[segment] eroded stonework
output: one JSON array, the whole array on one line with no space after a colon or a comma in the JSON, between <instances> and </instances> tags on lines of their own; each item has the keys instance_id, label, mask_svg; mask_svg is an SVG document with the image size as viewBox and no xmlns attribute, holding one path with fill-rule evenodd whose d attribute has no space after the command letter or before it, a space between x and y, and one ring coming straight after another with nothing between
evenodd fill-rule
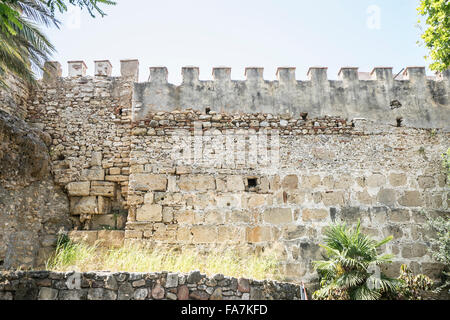
<instances>
[{"instance_id":1,"label":"eroded stonework","mask_svg":"<svg viewBox=\"0 0 450 320\"><path fill-rule=\"evenodd\" d=\"M153 67L151 83L136 85L138 61L122 61L122 77L111 77L104 60L98 76L85 76L85 68L72 69L70 78L48 77L27 99L27 121L44 132L50 147L50 166L55 184L65 190L72 225L70 235L74 239L91 243L101 239L105 245L118 247L135 243L147 246L161 244L171 247L196 247L206 251L224 244L246 252L277 251L286 279L310 281L316 277L310 261L320 259L323 228L339 220L355 225L360 219L364 232L378 239L392 234L395 239L384 247L396 257L387 274L397 275L401 263L408 263L415 272L423 272L437 279L443 266L433 260L429 251L432 234L425 226L425 213L433 216L448 215L450 200L448 182L441 164L441 155L449 146L448 126L439 126L448 116L448 72L433 80L426 80L420 68L409 68L408 80L394 81L386 68L374 69L374 79L366 83L353 78L354 70L345 70L341 80L331 84L338 91L327 91L326 103L318 114L302 104L284 108L279 107L281 96L271 93L277 104L264 104L264 110L240 108L247 98L239 100L239 90L230 88L244 85L228 83L226 70L217 70L217 82L195 86L198 80L195 76L188 78L191 69L184 70L186 83L176 90L167 84L165 70ZM294 83L291 70L281 70L279 83L263 84L257 72L247 80L247 85L276 87L275 91L290 84L303 88L312 87L315 94L301 99L321 105L320 87L325 81L322 69L312 70L310 83ZM197 90L199 106L179 104L182 90ZM346 104L344 95L357 91L364 84L372 94ZM402 98L398 88L405 88L408 104L388 106L391 98ZM370 109L365 118L351 116L355 101L360 103L357 113ZM225 80L234 95L228 100L219 94L228 92L221 87ZM327 116L331 101L337 101L341 109ZM239 101L235 107L224 110L223 101ZM433 98L429 95L432 90L439 91ZM205 96L215 100L209 105ZM412 98L415 93L420 94L417 101ZM422 113L414 113L418 107ZM426 114L434 115L428 120Z\"/></svg>"}]
</instances>

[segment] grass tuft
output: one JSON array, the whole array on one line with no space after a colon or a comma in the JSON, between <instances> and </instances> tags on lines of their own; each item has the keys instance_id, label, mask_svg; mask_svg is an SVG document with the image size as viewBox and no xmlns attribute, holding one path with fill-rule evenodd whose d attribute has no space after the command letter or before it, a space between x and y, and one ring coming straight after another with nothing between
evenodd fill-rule
<instances>
[{"instance_id":1,"label":"grass tuft","mask_svg":"<svg viewBox=\"0 0 450 320\"><path fill-rule=\"evenodd\" d=\"M279 261L274 253L268 252L261 254L244 254L228 248L219 248L205 253L195 249L187 249L179 250L155 247L151 249L130 245L119 248L106 249L97 245L90 246L85 244L67 241L58 244L54 253L46 263L47 270L64 272L71 271L85 272L90 271L135 272L159 272L163 271L187 273L194 270L198 270L208 275L220 273L232 277L242 277L260 280L266 279L277 280L283 280L280 270Z\"/></svg>"}]
</instances>

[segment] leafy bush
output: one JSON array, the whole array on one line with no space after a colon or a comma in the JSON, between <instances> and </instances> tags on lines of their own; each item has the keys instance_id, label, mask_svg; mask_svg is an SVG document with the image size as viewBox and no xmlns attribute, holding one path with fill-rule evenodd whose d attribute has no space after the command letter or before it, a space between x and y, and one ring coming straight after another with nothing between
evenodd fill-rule
<instances>
[{"instance_id":1,"label":"leafy bush","mask_svg":"<svg viewBox=\"0 0 450 320\"><path fill-rule=\"evenodd\" d=\"M444 284L436 290L439 291L446 288L450 288L450 274L449 270L450 262L450 219L448 215L444 218L445 217L432 218L428 216L428 227L436 233L436 237L430 240L432 245L432 250L431 251L433 258L442 263L447 267L443 272Z\"/></svg>"},{"instance_id":2,"label":"leafy bush","mask_svg":"<svg viewBox=\"0 0 450 320\"><path fill-rule=\"evenodd\" d=\"M320 300L377 300L392 294L396 293L401 284L400 280L387 277L380 272L380 266L387 263L391 263L393 255L388 254L380 255L376 252L381 246L392 240L392 236L388 237L381 241L376 241L361 233L359 221L355 229L342 224L333 225L325 229L325 240L326 245L320 245L325 249L328 260L318 261L313 262L314 267L318 272L321 279L320 283L321 288L313 293L313 298Z\"/></svg>"},{"instance_id":3,"label":"leafy bush","mask_svg":"<svg viewBox=\"0 0 450 320\"><path fill-rule=\"evenodd\" d=\"M400 269L400 276L396 279L387 277L380 272L380 266L392 262L393 256L389 254L379 255L377 251L385 244L393 239L388 237L381 241L373 240L360 232L360 222L355 228L351 228L343 224L332 225L325 230L325 245L321 245L326 251L328 260L313 262L315 268L318 272L321 279L320 283L321 288L313 293L313 298L320 300L373 300L384 299L407 300L422 300L428 292L432 291L433 281L424 274L414 275L407 265L402 265Z\"/></svg>"},{"instance_id":4,"label":"leafy bush","mask_svg":"<svg viewBox=\"0 0 450 320\"><path fill-rule=\"evenodd\" d=\"M426 292L431 292L433 282L428 276L421 274L415 276L407 265L402 265L400 271L400 275L398 279L402 282L401 283L396 293L392 298L402 300L422 300Z\"/></svg>"}]
</instances>

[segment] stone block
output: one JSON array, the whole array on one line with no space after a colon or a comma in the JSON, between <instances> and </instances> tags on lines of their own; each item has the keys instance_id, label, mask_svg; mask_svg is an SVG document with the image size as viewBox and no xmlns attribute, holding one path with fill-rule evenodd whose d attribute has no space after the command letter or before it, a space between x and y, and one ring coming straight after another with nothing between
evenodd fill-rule
<instances>
[{"instance_id":1,"label":"stone block","mask_svg":"<svg viewBox=\"0 0 450 320\"><path fill-rule=\"evenodd\" d=\"M391 173L389 176L389 181L392 187L398 187L406 185L407 179L407 178L406 174L400 173Z\"/></svg>"},{"instance_id":2,"label":"stone block","mask_svg":"<svg viewBox=\"0 0 450 320\"><path fill-rule=\"evenodd\" d=\"M102 181L93 181L92 180L91 185L90 195L100 196L109 197L114 197L115 195L116 184L114 182Z\"/></svg>"},{"instance_id":3,"label":"stone block","mask_svg":"<svg viewBox=\"0 0 450 320\"><path fill-rule=\"evenodd\" d=\"M398 240L402 238L404 234L401 227L397 225L388 225L383 227L383 233L384 237L393 236L394 240Z\"/></svg>"},{"instance_id":4,"label":"stone block","mask_svg":"<svg viewBox=\"0 0 450 320\"><path fill-rule=\"evenodd\" d=\"M396 197L396 191L393 189L380 189L379 193L378 191L377 200L378 202L387 206L393 206L395 205Z\"/></svg>"},{"instance_id":5,"label":"stone block","mask_svg":"<svg viewBox=\"0 0 450 320\"><path fill-rule=\"evenodd\" d=\"M242 196L239 194L224 194L222 195L218 195L216 198L216 203L218 208L238 208L242 207Z\"/></svg>"},{"instance_id":6,"label":"stone block","mask_svg":"<svg viewBox=\"0 0 450 320\"><path fill-rule=\"evenodd\" d=\"M94 245L98 238L98 231L70 231L68 234L69 239L77 243L84 243L90 245Z\"/></svg>"},{"instance_id":7,"label":"stone block","mask_svg":"<svg viewBox=\"0 0 450 320\"><path fill-rule=\"evenodd\" d=\"M97 202L97 198L94 196L90 196L86 197L81 197L71 198L70 201L70 211L72 215L91 214L96 214L98 213Z\"/></svg>"},{"instance_id":8,"label":"stone block","mask_svg":"<svg viewBox=\"0 0 450 320\"><path fill-rule=\"evenodd\" d=\"M326 220L329 214L327 210L323 209L303 209L302 212L302 217L303 221L321 221Z\"/></svg>"},{"instance_id":9,"label":"stone block","mask_svg":"<svg viewBox=\"0 0 450 320\"><path fill-rule=\"evenodd\" d=\"M89 181L85 181L83 182L72 182L68 184L67 184L66 188L69 195L70 196L89 196L90 194L90 183Z\"/></svg>"},{"instance_id":10,"label":"stone block","mask_svg":"<svg viewBox=\"0 0 450 320\"><path fill-rule=\"evenodd\" d=\"M98 231L98 240L101 241L101 246L109 248L113 247L114 248L120 248L124 246L125 231L117 230L102 230Z\"/></svg>"},{"instance_id":11,"label":"stone block","mask_svg":"<svg viewBox=\"0 0 450 320\"><path fill-rule=\"evenodd\" d=\"M176 220L178 224L194 224L194 212L189 210L184 210L182 211L177 211L175 214L175 220Z\"/></svg>"},{"instance_id":12,"label":"stone block","mask_svg":"<svg viewBox=\"0 0 450 320\"><path fill-rule=\"evenodd\" d=\"M420 188L423 189L428 189L433 188L436 186L435 182L434 177L430 176L421 176L419 177L418 178L418 183Z\"/></svg>"},{"instance_id":13,"label":"stone block","mask_svg":"<svg viewBox=\"0 0 450 320\"><path fill-rule=\"evenodd\" d=\"M146 204L150 204L154 203L154 198L155 200L154 194L153 192L149 192L144 195L143 202Z\"/></svg>"},{"instance_id":14,"label":"stone block","mask_svg":"<svg viewBox=\"0 0 450 320\"><path fill-rule=\"evenodd\" d=\"M144 191L166 191L167 187L167 177L164 175L149 174L142 173L138 174L134 174L130 175L130 185L133 186L135 190Z\"/></svg>"},{"instance_id":15,"label":"stone block","mask_svg":"<svg viewBox=\"0 0 450 320\"><path fill-rule=\"evenodd\" d=\"M415 243L413 244L408 244L403 246L402 251L402 257L407 259L416 258L422 257L427 254L429 248L425 245L420 243Z\"/></svg>"},{"instance_id":16,"label":"stone block","mask_svg":"<svg viewBox=\"0 0 450 320\"><path fill-rule=\"evenodd\" d=\"M97 200L98 208L98 214L109 214L111 211L111 201L110 199L106 197L98 196Z\"/></svg>"},{"instance_id":17,"label":"stone block","mask_svg":"<svg viewBox=\"0 0 450 320\"><path fill-rule=\"evenodd\" d=\"M194 226L191 228L191 232L193 236L193 242L196 243L213 243L217 242L218 236L217 228L216 227L208 226Z\"/></svg>"},{"instance_id":18,"label":"stone block","mask_svg":"<svg viewBox=\"0 0 450 320\"><path fill-rule=\"evenodd\" d=\"M104 180L114 182L124 182L129 180L129 177L126 175L106 175Z\"/></svg>"},{"instance_id":19,"label":"stone block","mask_svg":"<svg viewBox=\"0 0 450 320\"><path fill-rule=\"evenodd\" d=\"M394 209L390 212L389 216L389 220L392 222L401 223L410 222L410 215L409 210L401 209Z\"/></svg>"},{"instance_id":20,"label":"stone block","mask_svg":"<svg viewBox=\"0 0 450 320\"><path fill-rule=\"evenodd\" d=\"M339 191L335 192L326 192L322 193L322 200L325 206L343 206L344 204L344 193Z\"/></svg>"},{"instance_id":21,"label":"stone block","mask_svg":"<svg viewBox=\"0 0 450 320\"><path fill-rule=\"evenodd\" d=\"M362 204L370 205L374 204L374 197L371 196L367 191L368 190L364 190L360 192L357 192L357 197L358 201Z\"/></svg>"},{"instance_id":22,"label":"stone block","mask_svg":"<svg viewBox=\"0 0 450 320\"><path fill-rule=\"evenodd\" d=\"M247 242L254 243L272 241L271 228L267 226L257 226L255 227L248 227L246 230L246 238Z\"/></svg>"},{"instance_id":23,"label":"stone block","mask_svg":"<svg viewBox=\"0 0 450 320\"><path fill-rule=\"evenodd\" d=\"M226 214L226 219L227 223L234 223L238 224L243 223L250 223L251 221L251 216L250 212L246 211L234 210Z\"/></svg>"},{"instance_id":24,"label":"stone block","mask_svg":"<svg viewBox=\"0 0 450 320\"><path fill-rule=\"evenodd\" d=\"M142 231L138 230L125 230L125 239L142 239L143 233Z\"/></svg>"},{"instance_id":25,"label":"stone block","mask_svg":"<svg viewBox=\"0 0 450 320\"><path fill-rule=\"evenodd\" d=\"M266 196L261 194L253 194L249 196L248 200L247 205L249 208L253 208L260 207L266 204Z\"/></svg>"},{"instance_id":26,"label":"stone block","mask_svg":"<svg viewBox=\"0 0 450 320\"><path fill-rule=\"evenodd\" d=\"M41 287L39 291L38 300L57 300L58 292L58 290L50 288L45 287Z\"/></svg>"},{"instance_id":27,"label":"stone block","mask_svg":"<svg viewBox=\"0 0 450 320\"><path fill-rule=\"evenodd\" d=\"M109 171L109 175L120 175L121 173L121 169L116 167L112 167L114 168L110 168Z\"/></svg>"},{"instance_id":28,"label":"stone block","mask_svg":"<svg viewBox=\"0 0 450 320\"><path fill-rule=\"evenodd\" d=\"M419 207L423 205L423 201L420 192L416 191L405 191L403 195L399 198L398 203L403 206L408 207Z\"/></svg>"},{"instance_id":29,"label":"stone block","mask_svg":"<svg viewBox=\"0 0 450 320\"><path fill-rule=\"evenodd\" d=\"M320 176L316 175L311 175L313 176L304 176L302 177L301 186L303 188L309 189L313 189L319 186L321 182L321 180Z\"/></svg>"},{"instance_id":30,"label":"stone block","mask_svg":"<svg viewBox=\"0 0 450 320\"><path fill-rule=\"evenodd\" d=\"M232 242L236 243L245 242L245 230L243 227L231 226L219 226L218 229L218 240L220 243L227 242Z\"/></svg>"},{"instance_id":31,"label":"stone block","mask_svg":"<svg viewBox=\"0 0 450 320\"><path fill-rule=\"evenodd\" d=\"M293 217L292 212L290 208L274 208L270 209L266 209L263 213L263 220L265 223L274 224L281 224L290 223L293 221Z\"/></svg>"},{"instance_id":32,"label":"stone block","mask_svg":"<svg viewBox=\"0 0 450 320\"><path fill-rule=\"evenodd\" d=\"M209 211L205 213L204 218L204 222L207 224L220 224L224 223L224 217L222 213L218 210L213 210L215 211Z\"/></svg>"},{"instance_id":33,"label":"stone block","mask_svg":"<svg viewBox=\"0 0 450 320\"><path fill-rule=\"evenodd\" d=\"M176 273L168 273L166 280L165 288L174 288L178 287L178 274Z\"/></svg>"},{"instance_id":34,"label":"stone block","mask_svg":"<svg viewBox=\"0 0 450 320\"><path fill-rule=\"evenodd\" d=\"M161 205L153 204L144 204L143 206L137 209L136 214L136 221L161 222L162 220L162 207Z\"/></svg>"},{"instance_id":35,"label":"stone block","mask_svg":"<svg viewBox=\"0 0 450 320\"><path fill-rule=\"evenodd\" d=\"M181 175L178 184L179 189L183 191L200 191L215 190L215 180L213 176L203 175Z\"/></svg>"},{"instance_id":36,"label":"stone block","mask_svg":"<svg viewBox=\"0 0 450 320\"><path fill-rule=\"evenodd\" d=\"M378 188L386 184L386 179L384 175L377 173L375 174L373 174L367 178L367 186L371 188Z\"/></svg>"},{"instance_id":37,"label":"stone block","mask_svg":"<svg viewBox=\"0 0 450 320\"><path fill-rule=\"evenodd\" d=\"M297 239L303 237L307 235L307 230L306 226L302 225L289 225L283 228L281 237L286 240L292 240Z\"/></svg>"},{"instance_id":38,"label":"stone block","mask_svg":"<svg viewBox=\"0 0 450 320\"><path fill-rule=\"evenodd\" d=\"M179 287L178 286L177 295L178 300L189 300L189 288L185 285L183 285Z\"/></svg>"},{"instance_id":39,"label":"stone block","mask_svg":"<svg viewBox=\"0 0 450 320\"><path fill-rule=\"evenodd\" d=\"M229 176L226 178L226 182L227 190L231 192L236 192L243 191L245 190L244 179L242 176L236 175L232 175L234 176Z\"/></svg>"},{"instance_id":40,"label":"stone block","mask_svg":"<svg viewBox=\"0 0 450 320\"><path fill-rule=\"evenodd\" d=\"M291 190L298 189L298 185L299 181L297 175L288 175L283 179L281 184L283 189L287 190Z\"/></svg>"},{"instance_id":41,"label":"stone block","mask_svg":"<svg viewBox=\"0 0 450 320\"><path fill-rule=\"evenodd\" d=\"M443 271L444 271L445 267L445 265L440 263L435 263L425 262L421 264L422 269L422 273L428 276L432 279L437 280L441 280Z\"/></svg>"},{"instance_id":42,"label":"stone block","mask_svg":"<svg viewBox=\"0 0 450 320\"><path fill-rule=\"evenodd\" d=\"M144 203L144 197L141 195L133 194L129 194L127 198L127 203L131 206L137 206Z\"/></svg>"},{"instance_id":43,"label":"stone block","mask_svg":"<svg viewBox=\"0 0 450 320\"><path fill-rule=\"evenodd\" d=\"M100 166L102 165L102 161L103 157L102 152L92 152L90 164L90 166Z\"/></svg>"},{"instance_id":44,"label":"stone block","mask_svg":"<svg viewBox=\"0 0 450 320\"><path fill-rule=\"evenodd\" d=\"M96 215L92 217L91 222L91 229L95 230L104 229L112 229L116 228L116 222L117 218L116 215L112 214L106 214L104 215Z\"/></svg>"},{"instance_id":45,"label":"stone block","mask_svg":"<svg viewBox=\"0 0 450 320\"><path fill-rule=\"evenodd\" d=\"M81 177L80 179L84 181L89 181L100 180L100 181L105 179L105 173L103 168L99 166L100 167L93 167L89 169L83 169L81 173Z\"/></svg>"},{"instance_id":46,"label":"stone block","mask_svg":"<svg viewBox=\"0 0 450 320\"><path fill-rule=\"evenodd\" d=\"M388 211L387 207L372 207L371 209L370 207L371 218L372 216L372 221L377 224L383 224L387 222L388 215Z\"/></svg>"}]
</instances>

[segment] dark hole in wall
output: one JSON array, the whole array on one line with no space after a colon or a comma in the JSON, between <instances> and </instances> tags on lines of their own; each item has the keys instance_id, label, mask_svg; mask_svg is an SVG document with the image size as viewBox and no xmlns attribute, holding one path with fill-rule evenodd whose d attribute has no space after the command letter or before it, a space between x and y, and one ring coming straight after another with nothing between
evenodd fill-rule
<instances>
[{"instance_id":1,"label":"dark hole in wall","mask_svg":"<svg viewBox=\"0 0 450 320\"><path fill-rule=\"evenodd\" d=\"M248 178L247 183L248 181L248 187L251 188L256 188L257 186L257 178Z\"/></svg>"},{"instance_id":2,"label":"dark hole in wall","mask_svg":"<svg viewBox=\"0 0 450 320\"><path fill-rule=\"evenodd\" d=\"M302 119L303 120L307 120L308 113L307 113L303 112L305 113L300 113L300 115Z\"/></svg>"},{"instance_id":3,"label":"dark hole in wall","mask_svg":"<svg viewBox=\"0 0 450 320\"><path fill-rule=\"evenodd\" d=\"M58 160L61 161L65 160L65 156L63 154L59 154L61 155L58 155Z\"/></svg>"},{"instance_id":4,"label":"dark hole in wall","mask_svg":"<svg viewBox=\"0 0 450 320\"><path fill-rule=\"evenodd\" d=\"M401 127L402 126L403 118L401 117L397 117L396 119L397 127Z\"/></svg>"},{"instance_id":5,"label":"dark hole in wall","mask_svg":"<svg viewBox=\"0 0 450 320\"><path fill-rule=\"evenodd\" d=\"M206 114L208 114L212 111L211 110L210 108L206 108L205 110Z\"/></svg>"}]
</instances>

